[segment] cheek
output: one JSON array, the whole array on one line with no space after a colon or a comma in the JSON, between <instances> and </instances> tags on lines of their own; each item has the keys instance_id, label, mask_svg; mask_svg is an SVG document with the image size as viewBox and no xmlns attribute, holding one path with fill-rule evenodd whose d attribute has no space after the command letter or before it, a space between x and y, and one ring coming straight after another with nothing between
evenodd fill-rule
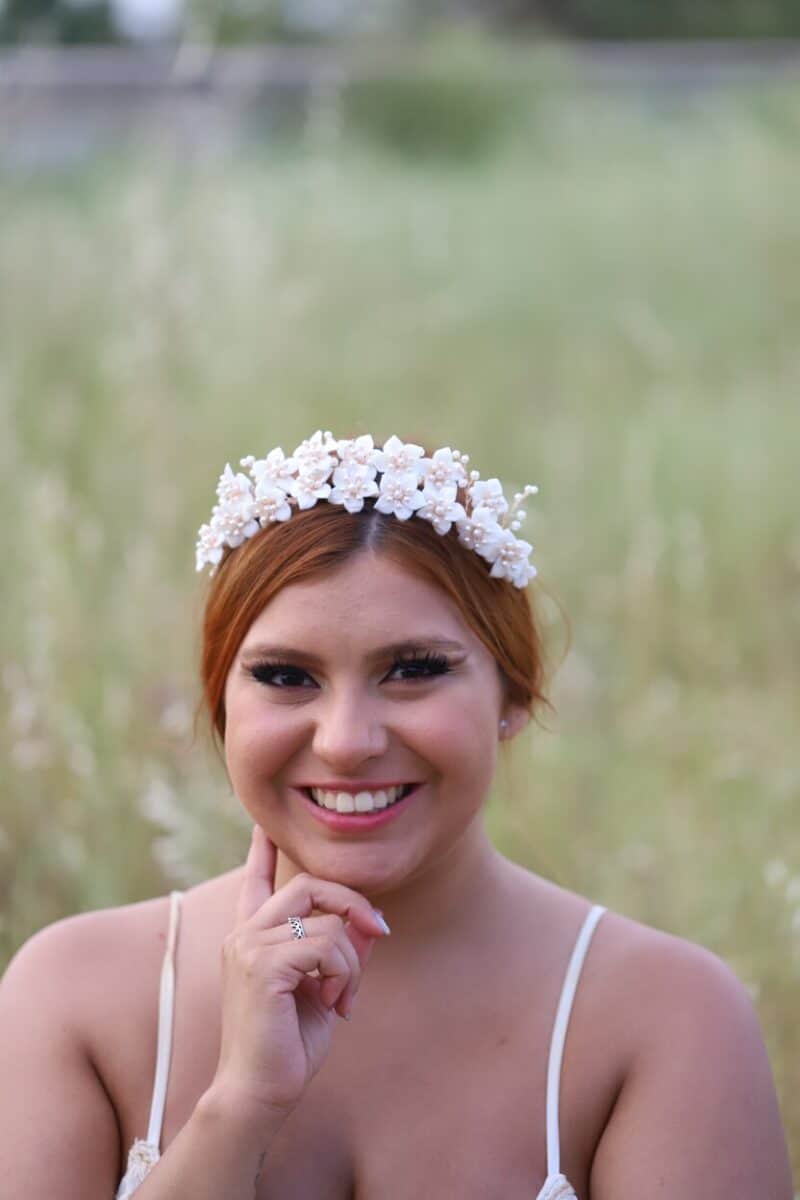
<instances>
[{"instance_id":1,"label":"cheek","mask_svg":"<svg viewBox=\"0 0 800 1200\"><path fill-rule=\"evenodd\" d=\"M289 741L286 736L285 721L281 721L280 709L257 703L244 703L241 698L234 695L227 711L226 733L224 747L229 776L233 784L255 776L262 777L273 773L279 769L281 759L285 757Z\"/></svg>"},{"instance_id":2,"label":"cheek","mask_svg":"<svg viewBox=\"0 0 800 1200\"><path fill-rule=\"evenodd\" d=\"M462 789L484 792L488 790L495 768L497 742L497 718L489 698L484 702L476 702L475 692L471 688L469 695L450 699L448 703L426 706L415 715L413 730L408 731L424 756Z\"/></svg>"}]
</instances>

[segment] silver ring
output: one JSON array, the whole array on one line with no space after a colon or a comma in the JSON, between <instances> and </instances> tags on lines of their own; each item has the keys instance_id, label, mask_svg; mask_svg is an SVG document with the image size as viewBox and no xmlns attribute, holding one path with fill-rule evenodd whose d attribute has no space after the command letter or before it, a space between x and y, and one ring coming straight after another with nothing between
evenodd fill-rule
<instances>
[{"instance_id":1,"label":"silver ring","mask_svg":"<svg viewBox=\"0 0 800 1200\"><path fill-rule=\"evenodd\" d=\"M296 916L291 916L287 918L292 931L292 937L296 939L304 938L306 934L302 919Z\"/></svg>"}]
</instances>

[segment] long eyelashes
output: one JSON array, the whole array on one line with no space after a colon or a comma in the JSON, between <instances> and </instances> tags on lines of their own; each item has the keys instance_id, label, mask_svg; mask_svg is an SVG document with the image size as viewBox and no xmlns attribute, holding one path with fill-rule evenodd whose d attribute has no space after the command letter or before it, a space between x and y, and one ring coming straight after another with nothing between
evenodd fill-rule
<instances>
[{"instance_id":1,"label":"long eyelashes","mask_svg":"<svg viewBox=\"0 0 800 1200\"><path fill-rule=\"evenodd\" d=\"M417 679L426 679L450 673L453 669L445 656L432 652L423 654L403 656L395 660L389 673L390 677L398 670L411 672L398 677L402 682ZM311 678L306 671L289 662L275 659L258 663L248 668L248 673L258 682L278 688L303 687L303 678Z\"/></svg>"},{"instance_id":2,"label":"long eyelashes","mask_svg":"<svg viewBox=\"0 0 800 1200\"><path fill-rule=\"evenodd\" d=\"M453 669L445 656L432 652L427 652L422 655L409 655L398 658L393 665L391 674L398 668L412 670L412 674L405 678L424 678L448 673Z\"/></svg>"}]
</instances>

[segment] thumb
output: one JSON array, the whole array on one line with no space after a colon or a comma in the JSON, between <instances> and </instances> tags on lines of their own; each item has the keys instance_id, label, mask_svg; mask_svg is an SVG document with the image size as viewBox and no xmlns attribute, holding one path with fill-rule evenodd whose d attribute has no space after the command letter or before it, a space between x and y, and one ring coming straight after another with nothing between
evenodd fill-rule
<instances>
[{"instance_id":1,"label":"thumb","mask_svg":"<svg viewBox=\"0 0 800 1200\"><path fill-rule=\"evenodd\" d=\"M236 923L239 925L250 919L273 894L277 853L275 845L260 826L254 825L252 839L245 866L237 907Z\"/></svg>"}]
</instances>

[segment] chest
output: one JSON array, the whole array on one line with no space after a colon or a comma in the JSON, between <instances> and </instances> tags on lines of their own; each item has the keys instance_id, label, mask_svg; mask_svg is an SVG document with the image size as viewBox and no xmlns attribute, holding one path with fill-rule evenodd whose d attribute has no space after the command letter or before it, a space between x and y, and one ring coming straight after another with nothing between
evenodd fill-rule
<instances>
[{"instance_id":1,"label":"chest","mask_svg":"<svg viewBox=\"0 0 800 1200\"><path fill-rule=\"evenodd\" d=\"M352 1022L336 1027L332 1051L301 1102L271 1146L260 1189L260 1200L417 1200L421 1196L452 1196L464 1200L534 1200L546 1174L545 1091L549 1020L495 1000L465 1003L460 1013L453 1004L427 1013L411 1004L388 1013L366 1003L357 1005ZM198 1097L211 1081L218 1051L216 1038L176 1022L176 1034L162 1145L165 1150L190 1116ZM577 1138L568 1159L576 1187L586 1171ZM585 1126L591 1115L576 1113L572 1119Z\"/></svg>"},{"instance_id":2,"label":"chest","mask_svg":"<svg viewBox=\"0 0 800 1200\"><path fill-rule=\"evenodd\" d=\"M338 1022L329 1056L270 1149L257 1200L417 1200L421 1196L521 1200L535 1200L546 1176L546 1063L566 957L561 947L548 958L505 953L479 971L440 967L410 990L408 971L381 982L375 971L365 978L350 1023ZM571 1022L561 1072L560 1126L561 1166L582 1200L587 1200L590 1163L619 1087L621 1054L613 1039L600 1034L599 1014L580 998ZM187 941L179 962L172 1053L161 1143L164 1153L191 1116L198 1099L212 1082L220 1050L220 991L206 955L189 955ZM118 1114L123 1151L146 1131L155 1064L157 971L106 1010L115 1017L97 1054ZM122 1019L129 1035L121 1042L118 1025Z\"/></svg>"},{"instance_id":3,"label":"chest","mask_svg":"<svg viewBox=\"0 0 800 1200\"><path fill-rule=\"evenodd\" d=\"M392 1062L381 1080L352 1077L344 1103L342 1085L320 1077L271 1148L270 1172L265 1176L260 1200L307 1200L417 1200L422 1196L517 1200L534 1200L545 1174L544 1107L533 1086L500 1074L476 1056L471 1071L446 1068L418 1053L416 1061Z\"/></svg>"}]
</instances>

